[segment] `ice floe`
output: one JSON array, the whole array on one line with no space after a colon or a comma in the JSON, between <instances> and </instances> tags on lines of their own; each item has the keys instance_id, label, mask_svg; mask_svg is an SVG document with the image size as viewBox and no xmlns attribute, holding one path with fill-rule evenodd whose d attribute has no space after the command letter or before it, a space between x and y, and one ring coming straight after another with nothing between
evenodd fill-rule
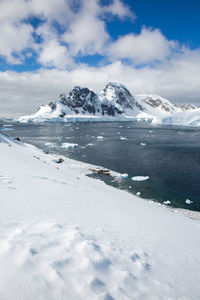
<instances>
[{"instance_id":1,"label":"ice floe","mask_svg":"<svg viewBox=\"0 0 200 300\"><path fill-rule=\"evenodd\" d=\"M64 142L66 143L62 143L61 148L67 148L68 149L73 148L77 148L78 146L78 144L74 143L68 143Z\"/></svg>"},{"instance_id":2,"label":"ice floe","mask_svg":"<svg viewBox=\"0 0 200 300\"><path fill-rule=\"evenodd\" d=\"M144 181L149 179L149 176L133 176L131 179L134 181Z\"/></svg>"}]
</instances>

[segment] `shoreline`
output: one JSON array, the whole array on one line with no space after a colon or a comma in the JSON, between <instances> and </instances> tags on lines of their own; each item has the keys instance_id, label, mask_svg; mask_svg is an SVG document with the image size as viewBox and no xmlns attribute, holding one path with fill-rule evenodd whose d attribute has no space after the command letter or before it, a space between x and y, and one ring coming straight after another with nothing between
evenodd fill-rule
<instances>
[{"instance_id":1,"label":"shoreline","mask_svg":"<svg viewBox=\"0 0 200 300\"><path fill-rule=\"evenodd\" d=\"M119 189L116 187L112 185L105 182L104 180L92 178L92 179L101 181L107 185L112 187L118 190L121 190L130 194L133 196L148 202L164 208L175 213L175 214L179 214L190 218L196 220L200 221L200 211L196 211L184 208L179 208L167 205L159 202L153 199L142 198L142 197L129 192L128 190L123 189ZM29 145L35 147L40 151L41 151L46 155L56 157L56 156L61 158L65 160L68 160L75 164L84 165L86 166L84 167L88 167L88 173L84 175L90 175L93 173L94 169L104 169L106 168L99 165L95 165L85 162L80 161L75 159L68 158L67 156L56 154L46 154L43 149L41 149L33 145L28 143L27 145ZM110 175L112 178L116 177L120 178L122 174L113 170L109 169ZM4 131L0 131L0 134L4 135L9 138L11 137Z\"/></svg>"},{"instance_id":2,"label":"shoreline","mask_svg":"<svg viewBox=\"0 0 200 300\"><path fill-rule=\"evenodd\" d=\"M127 192L107 185L103 181L91 179L85 175L94 165L87 164L58 155L46 154L39 149L29 144L25 144L0 134L0 226L0 262L1 266L0 275L1 284L0 289L0 297L6 300L17 299L49 299L104 300L113 299L117 300L126 299L177 299L177 295L182 299L197 299L200 291L197 279L200 275L200 258L199 254L200 234L199 222L150 203Z\"/></svg>"}]
</instances>

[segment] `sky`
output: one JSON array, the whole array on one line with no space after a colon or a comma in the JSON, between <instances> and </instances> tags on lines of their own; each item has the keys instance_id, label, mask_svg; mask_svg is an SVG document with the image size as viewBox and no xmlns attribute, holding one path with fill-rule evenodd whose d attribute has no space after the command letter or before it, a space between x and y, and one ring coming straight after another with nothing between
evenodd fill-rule
<instances>
[{"instance_id":1,"label":"sky","mask_svg":"<svg viewBox=\"0 0 200 300\"><path fill-rule=\"evenodd\" d=\"M177 104L192 103L200 107L200 0L63 0L0 0L0 117L13 117L34 112L41 104L45 104L52 100L56 100L61 93L67 92L76 85L90 88L98 92L110 81L124 83L132 93L143 93L157 94L164 97Z\"/></svg>"}]
</instances>

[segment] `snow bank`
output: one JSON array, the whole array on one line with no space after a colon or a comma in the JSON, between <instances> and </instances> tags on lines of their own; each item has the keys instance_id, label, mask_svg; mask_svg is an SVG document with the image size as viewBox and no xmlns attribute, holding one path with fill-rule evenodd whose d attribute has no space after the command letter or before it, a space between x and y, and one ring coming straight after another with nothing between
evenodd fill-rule
<instances>
[{"instance_id":1,"label":"snow bank","mask_svg":"<svg viewBox=\"0 0 200 300\"><path fill-rule=\"evenodd\" d=\"M20 143L0 134L0 267L0 299L8 300L21 299L59 300L64 299L102 299L106 300L145 299L198 299L200 291L198 279L200 275L200 257L199 253L200 237L200 229L199 222L171 212L168 210L125 192L106 185L102 182L85 176L94 166L71 160L64 157L45 154L33 146ZM55 157L65 159L60 165L55 162Z\"/></svg>"}]
</instances>

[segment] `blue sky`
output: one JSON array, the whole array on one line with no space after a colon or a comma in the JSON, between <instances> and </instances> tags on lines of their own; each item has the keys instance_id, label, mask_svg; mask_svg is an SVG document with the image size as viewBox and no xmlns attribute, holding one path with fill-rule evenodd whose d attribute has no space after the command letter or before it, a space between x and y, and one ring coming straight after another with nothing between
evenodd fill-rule
<instances>
[{"instance_id":1,"label":"blue sky","mask_svg":"<svg viewBox=\"0 0 200 300\"><path fill-rule=\"evenodd\" d=\"M200 0L162 0L164 1L156 0L134 0L125 2L130 5L131 9L136 12L137 19L134 25L126 24L126 30L132 31L139 32L141 27L144 25L148 27L159 28L162 32L168 39L177 40L182 43L184 43L192 48L200 47L200 36L198 30L200 27ZM113 29L114 32L114 26Z\"/></svg>"},{"instance_id":2,"label":"blue sky","mask_svg":"<svg viewBox=\"0 0 200 300\"><path fill-rule=\"evenodd\" d=\"M196 0L170 0L166 1L152 0L56 0L0 0L0 32L1 36L0 49L0 110L7 115L17 115L31 112L39 105L57 97L62 92L67 91L76 84L90 87L98 91L109 81L119 81L125 84L134 93L150 93L159 94L176 103L192 102L198 105L200 100L200 37L199 33L200 23L200 2Z\"/></svg>"}]
</instances>

